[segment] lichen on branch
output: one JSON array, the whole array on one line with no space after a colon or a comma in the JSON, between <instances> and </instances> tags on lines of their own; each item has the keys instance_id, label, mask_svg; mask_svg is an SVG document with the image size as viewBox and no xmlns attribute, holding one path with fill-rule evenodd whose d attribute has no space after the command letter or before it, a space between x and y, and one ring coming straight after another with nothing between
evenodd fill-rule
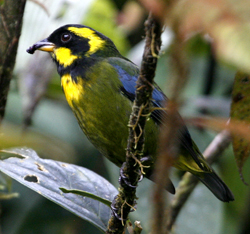
<instances>
[{"instance_id":1,"label":"lichen on branch","mask_svg":"<svg viewBox=\"0 0 250 234\"><path fill-rule=\"evenodd\" d=\"M151 106L150 106L153 88L153 81L155 74L156 66L161 45L161 33L162 29L160 24L150 15L145 23L146 38L144 51L140 74L137 81L136 94L135 100L133 104L132 111L129 122L129 135L126 156L126 163L124 163L121 172L120 185L119 192L112 204L113 208L113 214L110 218L108 228L106 233L123 233L124 231L126 221L130 212L134 207L136 196L136 190L137 184L143 172L143 167L140 161L143 154L144 144L144 129L147 119L151 112Z\"/></svg>"}]
</instances>

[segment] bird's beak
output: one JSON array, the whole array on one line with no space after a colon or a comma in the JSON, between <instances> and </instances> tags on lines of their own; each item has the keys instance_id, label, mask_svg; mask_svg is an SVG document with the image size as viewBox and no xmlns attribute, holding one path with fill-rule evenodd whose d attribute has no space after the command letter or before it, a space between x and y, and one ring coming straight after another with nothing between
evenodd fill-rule
<instances>
[{"instance_id":1,"label":"bird's beak","mask_svg":"<svg viewBox=\"0 0 250 234\"><path fill-rule=\"evenodd\" d=\"M50 42L46 39L42 40L36 43L32 46L27 49L27 52L31 54L32 54L37 50L39 50L49 52L53 52L55 47L55 44Z\"/></svg>"}]
</instances>

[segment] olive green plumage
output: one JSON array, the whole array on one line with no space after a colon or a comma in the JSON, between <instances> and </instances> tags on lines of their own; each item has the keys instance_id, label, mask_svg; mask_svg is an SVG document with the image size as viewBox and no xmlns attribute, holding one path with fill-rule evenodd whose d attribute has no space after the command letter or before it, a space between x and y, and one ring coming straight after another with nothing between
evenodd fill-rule
<instances>
[{"instance_id":1,"label":"olive green plumage","mask_svg":"<svg viewBox=\"0 0 250 234\"><path fill-rule=\"evenodd\" d=\"M67 100L75 115L82 130L99 151L110 160L114 163L119 166L125 161L125 149L127 145L128 131L127 125L131 111L132 103L135 97L135 91L136 81L139 71L136 65L121 55L111 40L95 30L85 26L79 25L66 25L54 31L48 38L35 44L26 51L33 54L35 50L40 50L49 52L56 63L59 75L61 76L61 83ZM197 176L214 194L219 199L226 202L234 200L232 193L224 183L207 163L195 144L192 140L187 128L184 125L178 132L178 138L180 142L180 154L173 166L181 170L188 171ZM145 143L144 156L148 156L152 159L146 163L152 166L146 170L146 176L150 178L156 156L159 130L163 118L167 113L160 109L153 111L146 124L145 135ZM161 108L167 98L155 83L155 87L152 97L152 106ZM174 193L174 188L170 186L168 189Z\"/></svg>"}]
</instances>

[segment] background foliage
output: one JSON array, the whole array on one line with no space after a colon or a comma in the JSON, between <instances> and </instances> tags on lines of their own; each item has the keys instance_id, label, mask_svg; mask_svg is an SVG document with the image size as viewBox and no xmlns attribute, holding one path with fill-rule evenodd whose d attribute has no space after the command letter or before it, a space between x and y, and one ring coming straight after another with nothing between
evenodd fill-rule
<instances>
[{"instance_id":1,"label":"background foliage","mask_svg":"<svg viewBox=\"0 0 250 234\"><path fill-rule=\"evenodd\" d=\"M25 9L23 25L13 77L10 88L5 117L2 126L5 136L1 141L1 148L20 146L19 138L23 136L22 127L26 128L30 137L27 144L38 152L40 156L83 166L92 170L108 179L117 187L118 173L118 168L106 161L88 141L81 131L66 102L60 86L60 80L53 65L45 53L35 53L36 58L27 54L25 50L35 42L47 36L56 28L67 23L81 23L90 26L103 33L112 39L122 53L139 65L143 49L143 24L147 14L147 1L123 1L101 0L69 1L61 0L28 1ZM166 22L174 26L173 18L177 19L177 24L181 24L180 33L183 38L189 38L194 31L203 31L213 36L214 44L210 43L212 39L201 35L192 36L187 45L189 57L190 69L189 79L184 91L181 95L182 101L180 112L185 117L201 116L205 115L228 118L230 111L231 96L236 68L245 72L249 72L249 53L246 49L249 43L249 15L245 14L244 8L249 10L247 1L242 0L236 3L232 0L202 1L189 0L180 2L171 15L167 16ZM228 204L223 204L215 199L213 195L202 185L198 186L182 210L175 227L175 233L181 234L196 233L249 233L248 227L250 199L248 187L241 182L234 158L231 146L214 166L235 195L235 202ZM14 181L10 182L9 178L2 174L0 178L4 188L4 195L18 193L20 197L9 200L1 200L1 224L2 232L10 234L25 233L73 233L101 233L98 229L67 211ZM144 229L143 233L148 233L150 226L149 220L150 216L152 183L144 179L140 184L137 195L139 197L137 211L131 214L131 220L140 220ZM169 45L173 37L172 33L167 27L163 35L163 52L158 62L156 80L168 96L171 92L171 78L169 60ZM215 132L202 128L197 128L190 126L191 135L201 150L204 150L209 143L215 137ZM180 180L181 172L173 170L171 176L176 186ZM245 163L243 171L245 180L249 183L249 162ZM152 1L151 9L155 9L153 3L157 5L160 1ZM243 159L239 155L238 162Z\"/></svg>"}]
</instances>

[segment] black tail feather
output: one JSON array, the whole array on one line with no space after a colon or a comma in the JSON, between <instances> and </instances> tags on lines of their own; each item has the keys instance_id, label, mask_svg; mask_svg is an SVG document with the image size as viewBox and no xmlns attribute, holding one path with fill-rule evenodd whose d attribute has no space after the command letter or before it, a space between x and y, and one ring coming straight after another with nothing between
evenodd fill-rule
<instances>
[{"instance_id":1,"label":"black tail feather","mask_svg":"<svg viewBox=\"0 0 250 234\"><path fill-rule=\"evenodd\" d=\"M227 186L219 177L216 173L212 172L213 173L204 173L201 178L197 176L198 179L207 186L214 195L220 200L224 202L234 201L234 196L230 190Z\"/></svg>"}]
</instances>

